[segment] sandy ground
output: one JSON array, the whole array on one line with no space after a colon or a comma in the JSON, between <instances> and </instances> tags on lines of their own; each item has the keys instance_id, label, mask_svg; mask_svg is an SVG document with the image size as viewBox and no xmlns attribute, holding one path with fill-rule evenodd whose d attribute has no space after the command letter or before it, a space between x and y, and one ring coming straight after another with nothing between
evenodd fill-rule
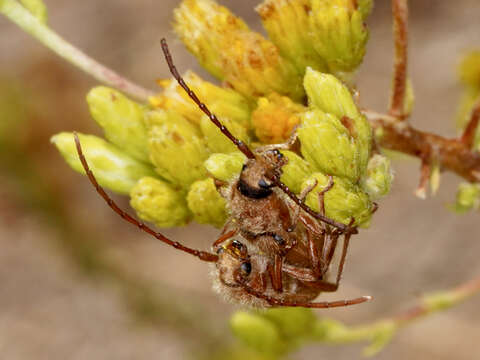
<instances>
[{"instance_id":1,"label":"sandy ground","mask_svg":"<svg viewBox=\"0 0 480 360\"><path fill-rule=\"evenodd\" d=\"M190 331L179 331L173 320L144 325L136 320L116 277L94 279L80 271L62 245L64 236L40 214L29 210L25 203L20 203L9 173L1 173L0 212L0 359L183 359L196 357L189 344L206 341L200 326L207 326L216 334L208 340L209 346L220 346L218 333L228 333L226 322L234 307L224 304L211 291L206 266L149 239L119 220L105 208L83 177L72 173L46 141L42 146L49 164L35 170L49 172L63 187L62 195L69 213L93 240L101 237L103 257L122 268L129 277L148 284L165 299L183 294L187 308L194 313L199 305L207 315L203 324L192 324ZM478 213L455 217L444 206L452 200L458 179L450 174L443 175L440 193L424 202L412 196L418 180L418 161L404 159L395 161L396 179L392 193L383 201L370 229L363 232L353 241L341 291L325 299L372 294L376 301L357 308L318 312L353 324L370 321L406 309L421 293L453 286L480 274L478 231ZM127 0L45 1L49 8L51 27L94 57L145 86L154 88L154 79L168 75L161 57L159 38L167 36L180 69L200 68L175 38L170 28L171 12L177 1ZM448 135L455 134L453 119L460 91L455 72L460 54L480 43L480 2L473 0L444 1L436 0L411 1L411 75L416 93L416 105L413 120L416 126ZM48 125L48 131L73 130L97 132L82 100L94 81L67 65L2 18L0 22L0 73L23 80L31 93L41 92L45 82L35 80L40 76L31 69L45 62L53 71L69 72L69 82L64 85L69 106L59 106L57 116L64 121ZM467 360L480 358L480 317L477 297L454 309L424 320L406 329L376 359L452 359ZM388 2L379 0L370 22L372 31L368 54L359 77L362 105L381 111L386 106L390 81L392 45ZM292 356L297 359L360 359L360 346L325 347L311 345ZM166 231L173 238L206 247L216 233L215 229L196 226ZM259 22L252 9L256 1L223 0L225 4L259 28Z\"/></svg>"}]
</instances>

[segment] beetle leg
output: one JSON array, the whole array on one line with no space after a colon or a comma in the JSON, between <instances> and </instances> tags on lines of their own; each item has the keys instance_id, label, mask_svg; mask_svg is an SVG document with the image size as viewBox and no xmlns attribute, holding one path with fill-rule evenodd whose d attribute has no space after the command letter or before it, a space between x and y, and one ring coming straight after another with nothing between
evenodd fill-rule
<instances>
[{"instance_id":1,"label":"beetle leg","mask_svg":"<svg viewBox=\"0 0 480 360\"><path fill-rule=\"evenodd\" d=\"M325 204L324 197L325 195L334 185L333 177L330 175L328 175L329 181L326 187L318 193L319 210L322 215L325 215Z\"/></svg>"},{"instance_id":2,"label":"beetle leg","mask_svg":"<svg viewBox=\"0 0 480 360\"><path fill-rule=\"evenodd\" d=\"M237 230L233 230L223 234L212 244L212 248L214 248L214 249L227 240L233 237L237 232Z\"/></svg>"},{"instance_id":3,"label":"beetle leg","mask_svg":"<svg viewBox=\"0 0 480 360\"><path fill-rule=\"evenodd\" d=\"M324 308L341 307L359 304L368 301L373 298L370 296L364 296L352 299L335 301L327 302L306 302L288 301L268 296L253 289L247 286L244 286L245 291L254 296L267 302L270 306L275 307L294 307L317 308Z\"/></svg>"},{"instance_id":4,"label":"beetle leg","mask_svg":"<svg viewBox=\"0 0 480 360\"><path fill-rule=\"evenodd\" d=\"M337 245L340 234L334 231L326 234L325 239L323 245L321 257L321 275L324 276L327 272L334 255Z\"/></svg>"},{"instance_id":5,"label":"beetle leg","mask_svg":"<svg viewBox=\"0 0 480 360\"><path fill-rule=\"evenodd\" d=\"M282 273L283 267L283 258L280 254L276 254L274 258L274 262L272 267L272 265L269 266L269 271L271 279L273 289L277 292L282 292L283 290L282 277L283 271Z\"/></svg>"},{"instance_id":6,"label":"beetle leg","mask_svg":"<svg viewBox=\"0 0 480 360\"><path fill-rule=\"evenodd\" d=\"M348 248L351 235L350 233L346 233L344 236L342 255L337 273L336 284L339 285L343 271L347 253ZM353 218L350 224L354 223L354 219Z\"/></svg>"}]
</instances>

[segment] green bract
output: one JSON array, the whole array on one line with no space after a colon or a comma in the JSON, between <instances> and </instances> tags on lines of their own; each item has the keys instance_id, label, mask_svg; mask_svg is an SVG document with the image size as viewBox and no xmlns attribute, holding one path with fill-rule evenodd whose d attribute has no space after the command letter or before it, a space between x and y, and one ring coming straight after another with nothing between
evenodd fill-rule
<instances>
[{"instance_id":1,"label":"green bract","mask_svg":"<svg viewBox=\"0 0 480 360\"><path fill-rule=\"evenodd\" d=\"M232 153L230 154L215 154L211 155L205 163L205 166L208 172L215 178L220 180L229 182L236 176L240 173L242 167L246 159L244 155L240 153Z\"/></svg>"},{"instance_id":2,"label":"green bract","mask_svg":"<svg viewBox=\"0 0 480 360\"><path fill-rule=\"evenodd\" d=\"M195 221L202 224L211 224L219 228L223 226L227 219L226 201L219 194L216 189L213 179L210 178L197 181L191 185L187 198L189 208L193 213Z\"/></svg>"},{"instance_id":3,"label":"green bract","mask_svg":"<svg viewBox=\"0 0 480 360\"><path fill-rule=\"evenodd\" d=\"M96 136L78 134L85 157L99 184L119 193L128 194L139 179L146 176L154 176L153 168L129 156L116 146ZM84 170L80 162L75 145L74 138L72 133L61 133L52 137L51 141L55 145L69 165L75 170L84 174Z\"/></svg>"},{"instance_id":4,"label":"green bract","mask_svg":"<svg viewBox=\"0 0 480 360\"><path fill-rule=\"evenodd\" d=\"M275 325L267 319L257 315L245 312L237 312L231 318L230 323L233 333L241 340L249 346L262 353L273 354L279 354L285 351L286 344L283 340L280 333Z\"/></svg>"},{"instance_id":5,"label":"green bract","mask_svg":"<svg viewBox=\"0 0 480 360\"><path fill-rule=\"evenodd\" d=\"M323 173L347 178L354 182L359 179L361 172L359 157L356 145L348 130L344 127L340 120L331 114L327 114L319 110L314 110L304 114L301 119L301 125L297 132L301 143L301 152L303 156L315 169Z\"/></svg>"},{"instance_id":6,"label":"green bract","mask_svg":"<svg viewBox=\"0 0 480 360\"><path fill-rule=\"evenodd\" d=\"M347 179L334 176L333 179L334 185L329 191L325 193L325 212L327 216L348 225L353 217L355 220L355 224L364 227L368 227L372 213L373 205L369 197L359 186L354 184ZM329 178L325 175L321 173L314 173L302 184L302 190L314 185L316 180L317 186L307 195L306 204L313 209L318 212L320 209L318 198L318 193L325 189L329 182Z\"/></svg>"},{"instance_id":7,"label":"green bract","mask_svg":"<svg viewBox=\"0 0 480 360\"><path fill-rule=\"evenodd\" d=\"M369 194L372 200L377 200L389 193L393 179L393 174L391 168L390 160L383 156L376 154L370 160L368 164L367 174L367 178L365 180L364 187L365 191Z\"/></svg>"},{"instance_id":8,"label":"green bract","mask_svg":"<svg viewBox=\"0 0 480 360\"><path fill-rule=\"evenodd\" d=\"M214 124L211 121L205 114L200 121L200 127L209 149L215 153L228 153L237 151L236 147L227 137L223 135L218 127ZM221 123L228 128L233 135L247 144L250 144L250 138L247 133L247 129L238 123L229 120L225 118L221 118Z\"/></svg>"},{"instance_id":9,"label":"green bract","mask_svg":"<svg viewBox=\"0 0 480 360\"><path fill-rule=\"evenodd\" d=\"M91 115L99 125L103 128L106 139L121 148L128 154L137 159L144 162L149 162L148 138L144 120L145 107L129 99L119 92L107 87L95 87L87 94L87 101L89 105Z\"/></svg>"},{"instance_id":10,"label":"green bract","mask_svg":"<svg viewBox=\"0 0 480 360\"><path fill-rule=\"evenodd\" d=\"M203 165L209 154L205 141L198 127L192 124L176 113L172 111L166 111L158 110L150 112L146 118L146 122L148 130L150 153L151 160L159 174L172 182L179 184L186 189L196 180L206 177L206 171Z\"/></svg>"},{"instance_id":11,"label":"green bract","mask_svg":"<svg viewBox=\"0 0 480 360\"><path fill-rule=\"evenodd\" d=\"M477 184L465 183L461 183L458 188L456 196L456 201L452 208L455 212L460 213L465 213L472 210L478 210L480 207L480 186Z\"/></svg>"},{"instance_id":12,"label":"green bract","mask_svg":"<svg viewBox=\"0 0 480 360\"><path fill-rule=\"evenodd\" d=\"M307 93L310 107L333 115L340 120L349 134L354 140L358 153L358 164L362 175L366 169L370 154L372 138L372 131L370 125L364 116L360 113L348 88L339 80L332 75L317 72L311 69L307 69L304 81L304 85Z\"/></svg>"},{"instance_id":13,"label":"green bract","mask_svg":"<svg viewBox=\"0 0 480 360\"><path fill-rule=\"evenodd\" d=\"M288 161L286 165L283 166L282 171L281 181L285 183L294 193L300 193L302 184L305 178L309 176L312 172L310 164L295 153L291 151L281 150L282 154L286 157Z\"/></svg>"},{"instance_id":14,"label":"green bract","mask_svg":"<svg viewBox=\"0 0 480 360\"><path fill-rule=\"evenodd\" d=\"M141 219L155 223L158 227L171 227L185 225L188 221L190 217L190 213L187 207L183 193L164 181L151 177L144 177L133 187L130 193L131 200L129 204L134 208Z\"/></svg>"}]
</instances>

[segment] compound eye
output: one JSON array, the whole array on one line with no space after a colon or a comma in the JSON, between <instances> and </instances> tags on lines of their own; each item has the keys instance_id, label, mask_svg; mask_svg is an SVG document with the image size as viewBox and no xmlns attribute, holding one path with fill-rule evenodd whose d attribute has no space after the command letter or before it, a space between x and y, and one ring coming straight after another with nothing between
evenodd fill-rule
<instances>
[{"instance_id":1,"label":"compound eye","mask_svg":"<svg viewBox=\"0 0 480 360\"><path fill-rule=\"evenodd\" d=\"M240 251L244 249L244 245L239 241L237 240L233 240L232 242L232 246Z\"/></svg>"},{"instance_id":2,"label":"compound eye","mask_svg":"<svg viewBox=\"0 0 480 360\"><path fill-rule=\"evenodd\" d=\"M269 189L274 185L270 182L268 182L264 179L260 179L258 183L258 186L263 189Z\"/></svg>"},{"instance_id":3,"label":"compound eye","mask_svg":"<svg viewBox=\"0 0 480 360\"><path fill-rule=\"evenodd\" d=\"M276 156L278 160L281 160L283 158L283 154L277 149L273 149L275 150L272 150L272 153Z\"/></svg>"},{"instance_id":4,"label":"compound eye","mask_svg":"<svg viewBox=\"0 0 480 360\"><path fill-rule=\"evenodd\" d=\"M223 247L219 247L216 252L218 255L222 254L223 253L225 249Z\"/></svg>"},{"instance_id":5,"label":"compound eye","mask_svg":"<svg viewBox=\"0 0 480 360\"><path fill-rule=\"evenodd\" d=\"M243 262L240 267L241 270L244 276L246 276L250 275L252 268L251 263L249 262Z\"/></svg>"}]
</instances>

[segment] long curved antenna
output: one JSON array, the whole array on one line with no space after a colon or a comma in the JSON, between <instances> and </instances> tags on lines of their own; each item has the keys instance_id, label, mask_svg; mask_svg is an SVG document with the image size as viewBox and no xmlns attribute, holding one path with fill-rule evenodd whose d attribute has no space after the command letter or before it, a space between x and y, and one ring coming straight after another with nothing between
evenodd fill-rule
<instances>
[{"instance_id":1,"label":"long curved antenna","mask_svg":"<svg viewBox=\"0 0 480 360\"><path fill-rule=\"evenodd\" d=\"M97 191L102 197L111 209L117 213L123 219L136 226L141 230L153 236L157 239L179 250L183 251L199 258L200 260L208 262L215 262L219 259L217 255L187 247L175 241L169 239L160 233L155 231L143 223L135 219L120 208L108 195L98 183L93 173L90 169L82 150L79 138L76 132L74 134L74 138L78 155L85 171L90 181Z\"/></svg>"},{"instance_id":2,"label":"long curved antenna","mask_svg":"<svg viewBox=\"0 0 480 360\"><path fill-rule=\"evenodd\" d=\"M211 112L204 103L201 102L197 96L189 87L185 82L174 65L173 60L171 55L165 37L161 41L162 49L169 68L171 73L176 80L179 84L186 92L189 96L198 106L209 118L220 130L227 138L233 142L242 153L250 159L255 159L255 155L246 144L242 141L236 138L225 126L221 124L216 115Z\"/></svg>"},{"instance_id":3,"label":"long curved antenna","mask_svg":"<svg viewBox=\"0 0 480 360\"><path fill-rule=\"evenodd\" d=\"M236 138L225 126L221 124L217 117L207 107L187 85L175 66L165 38L164 37L161 41L162 50L171 73L178 83L185 91L188 95L209 118L220 130L228 139L232 141L245 156L250 159L255 159L255 156L251 149L242 141ZM274 183L277 186L290 198L299 206L310 215L315 218L337 228L343 232L354 234L358 232L355 227L350 227L327 217L313 210L306 205L283 183L277 178L271 179Z\"/></svg>"}]
</instances>

